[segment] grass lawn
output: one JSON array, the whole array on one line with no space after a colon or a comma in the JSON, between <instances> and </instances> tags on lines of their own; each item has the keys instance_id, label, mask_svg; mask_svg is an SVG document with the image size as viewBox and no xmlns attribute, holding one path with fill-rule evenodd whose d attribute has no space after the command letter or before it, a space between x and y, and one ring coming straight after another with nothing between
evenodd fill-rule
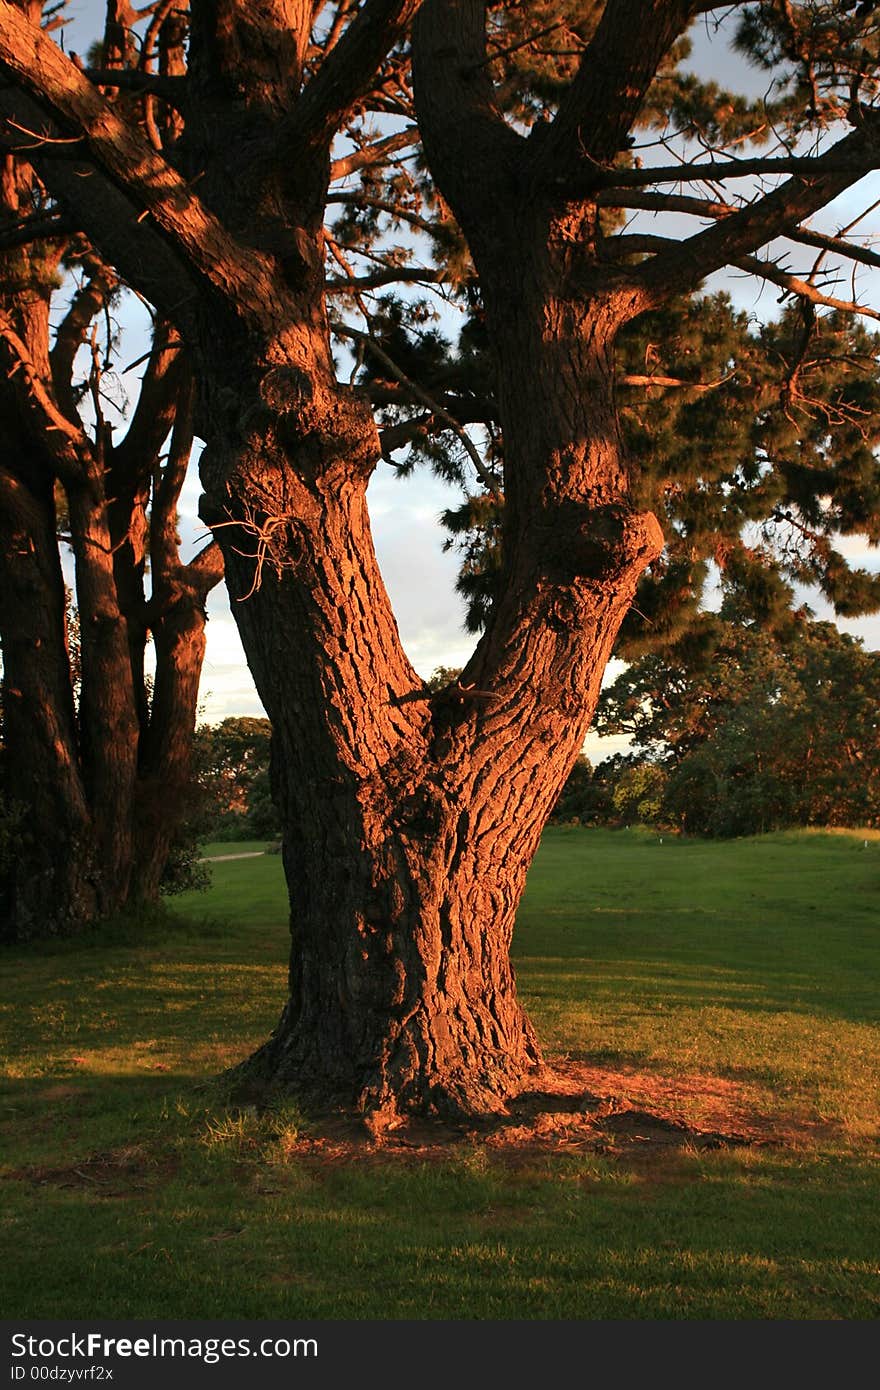
<instances>
[{"instance_id":1,"label":"grass lawn","mask_svg":"<svg viewBox=\"0 0 880 1390\"><path fill-rule=\"evenodd\" d=\"M477 1133L444 1146L358 1152L286 1106L261 1116L229 1109L212 1078L268 1036L284 998L286 934L282 864L277 854L212 864L212 891L175 900L172 919L79 943L2 952L4 1078L0 1092L0 1225L7 1253L0 1265L0 1301L5 1317L473 1318L584 1319L868 1319L880 1317L880 839L796 833L727 843L675 841L641 833L558 828L546 833L519 917L515 955L521 992L560 1071L585 1083L611 1117L601 1145L575 1123L575 1110L534 1116L523 1148ZM668 1125L672 1143L652 1143L651 1116ZM688 1138L707 1131L729 1137L714 1148ZM245 853L259 844L211 846L206 853Z\"/></svg>"}]
</instances>

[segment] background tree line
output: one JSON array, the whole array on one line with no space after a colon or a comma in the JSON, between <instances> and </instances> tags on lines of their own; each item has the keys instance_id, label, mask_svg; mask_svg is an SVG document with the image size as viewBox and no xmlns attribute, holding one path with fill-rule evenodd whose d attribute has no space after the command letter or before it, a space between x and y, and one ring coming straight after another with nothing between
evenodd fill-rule
<instances>
[{"instance_id":1,"label":"background tree line","mask_svg":"<svg viewBox=\"0 0 880 1390\"><path fill-rule=\"evenodd\" d=\"M877 826L880 820L880 656L829 623L814 622L803 612L792 614L783 633L705 613L696 628L664 650L639 657L601 694L596 723L597 733L629 735L633 751L607 759L594 768L582 757L571 775L553 814L557 820L599 824L642 824L712 836L750 835L793 826Z\"/></svg>"}]
</instances>

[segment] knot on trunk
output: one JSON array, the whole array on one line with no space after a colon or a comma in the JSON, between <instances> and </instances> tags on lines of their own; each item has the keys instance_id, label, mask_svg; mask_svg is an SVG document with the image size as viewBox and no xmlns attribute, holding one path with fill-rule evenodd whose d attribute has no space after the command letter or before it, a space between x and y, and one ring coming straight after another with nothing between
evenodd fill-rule
<instances>
[{"instance_id":1,"label":"knot on trunk","mask_svg":"<svg viewBox=\"0 0 880 1390\"><path fill-rule=\"evenodd\" d=\"M620 503L611 503L596 507L569 501L555 504L547 509L537 528L540 547L540 565L546 577L553 583L564 584L580 579L607 581L634 571L638 574L661 553L664 543L663 533L653 513L639 513Z\"/></svg>"},{"instance_id":2,"label":"knot on trunk","mask_svg":"<svg viewBox=\"0 0 880 1390\"><path fill-rule=\"evenodd\" d=\"M352 478L368 479L381 455L378 432L369 402L354 390L335 384L330 388L294 365L281 365L267 371L260 382L259 398L243 415L240 422L241 434L249 440L275 440L301 477L311 484L326 476L342 482Z\"/></svg>"}]
</instances>

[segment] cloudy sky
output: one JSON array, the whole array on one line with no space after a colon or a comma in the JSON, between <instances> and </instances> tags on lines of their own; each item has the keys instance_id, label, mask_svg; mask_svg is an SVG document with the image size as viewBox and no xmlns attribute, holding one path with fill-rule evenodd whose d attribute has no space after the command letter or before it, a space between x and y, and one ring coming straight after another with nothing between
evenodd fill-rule
<instances>
[{"instance_id":1,"label":"cloudy sky","mask_svg":"<svg viewBox=\"0 0 880 1390\"><path fill-rule=\"evenodd\" d=\"M417 671L425 678L438 666L463 666L474 640L464 632L462 605L454 589L456 563L454 555L443 553L443 533L438 522L439 513L457 500L455 492L426 474L402 481L387 464L380 462L368 493L378 556L398 620L401 639ZM254 714L263 712L246 665L224 588L213 592L209 605L208 643L201 690L201 718L212 723L230 714ZM68 51L85 52L101 24L104 8L102 0L70 0L67 14L72 18L61 39ZM715 277L708 288L725 287L740 307L762 319L777 313L776 290L743 277ZM880 177L875 176L852 190L813 222L825 230L836 231L880 195ZM204 533L197 522L198 482L194 469L183 496L181 527L190 554L204 543ZM862 636L870 647L880 649L880 616L857 622L840 622L841 627ZM841 546L853 560L872 569L880 568L880 554L852 539ZM712 66L719 80L743 87L742 64L734 74L730 56L719 60L713 45ZM880 305L880 277L865 271L857 284L861 301ZM615 750L621 741L589 739L585 750L595 759ZM873 224L865 222L863 230L880 232L880 220L875 213ZM819 616L832 616L819 601L810 599ZM702 60L709 52L707 40L697 35ZM128 361L140 354L126 351ZM755 90L754 76L747 84Z\"/></svg>"}]
</instances>

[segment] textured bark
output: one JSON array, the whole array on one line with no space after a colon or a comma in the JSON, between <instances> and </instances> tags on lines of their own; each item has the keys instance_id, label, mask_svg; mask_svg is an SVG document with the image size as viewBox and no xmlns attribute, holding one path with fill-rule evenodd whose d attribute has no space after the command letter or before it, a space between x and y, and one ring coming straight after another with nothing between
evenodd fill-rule
<instances>
[{"instance_id":1,"label":"textured bark","mask_svg":"<svg viewBox=\"0 0 880 1390\"><path fill-rule=\"evenodd\" d=\"M178 825L186 814L191 788L193 741L200 679L205 649L206 600L210 589L222 579L223 565L218 545L212 543L186 566L179 560L176 505L187 470L192 443L193 388L189 373L184 370L179 394L169 457L160 481L153 494L150 522L150 552L153 571L153 591L145 616L154 639L155 671L150 717L140 742L136 812L135 897L148 901L158 898L162 876Z\"/></svg>"}]
</instances>

